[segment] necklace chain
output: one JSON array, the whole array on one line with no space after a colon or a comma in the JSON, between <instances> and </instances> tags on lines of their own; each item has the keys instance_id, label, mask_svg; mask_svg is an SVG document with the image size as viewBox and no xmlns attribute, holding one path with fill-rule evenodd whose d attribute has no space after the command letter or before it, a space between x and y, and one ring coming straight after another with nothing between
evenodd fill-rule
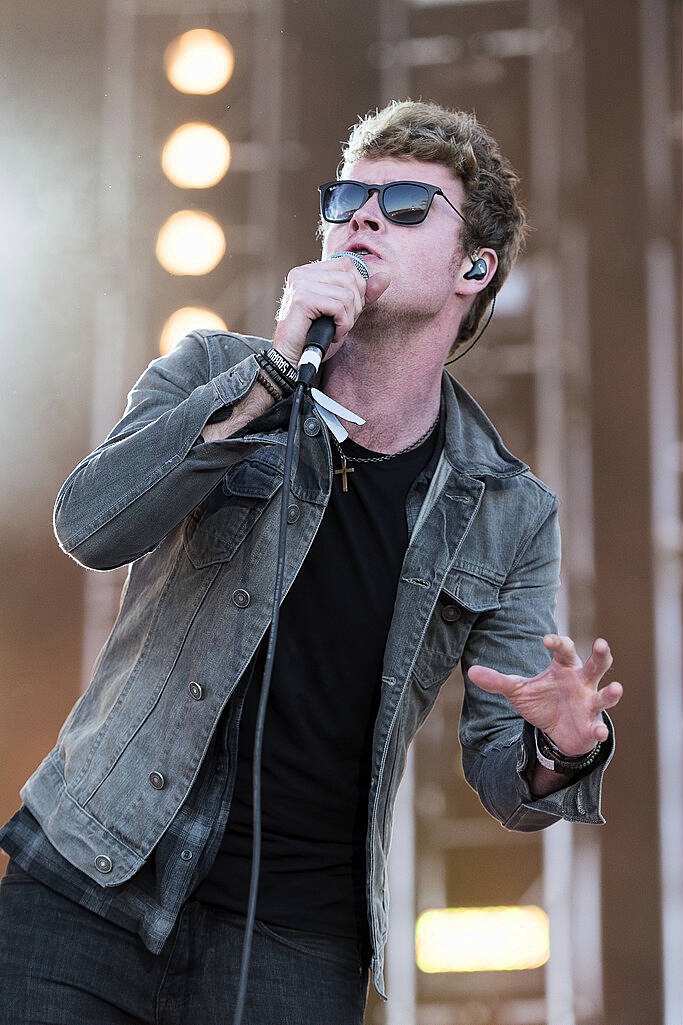
<instances>
[{"instance_id":1,"label":"necklace chain","mask_svg":"<svg viewBox=\"0 0 683 1025\"><path fill-rule=\"evenodd\" d=\"M437 417L425 433L413 443L405 448L397 452L373 457L361 457L348 455L344 452L336 438L331 434L332 439L341 457L348 463L364 463L383 462L407 453L420 446L432 433L439 422L440 414L437 414Z\"/></svg>"}]
</instances>

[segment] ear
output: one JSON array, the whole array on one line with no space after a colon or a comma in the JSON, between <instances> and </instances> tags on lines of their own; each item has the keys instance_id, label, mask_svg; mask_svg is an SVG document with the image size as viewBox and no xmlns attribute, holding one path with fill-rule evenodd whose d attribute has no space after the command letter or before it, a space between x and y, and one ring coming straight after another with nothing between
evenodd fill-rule
<instances>
[{"instance_id":1,"label":"ear","mask_svg":"<svg viewBox=\"0 0 683 1025\"><path fill-rule=\"evenodd\" d=\"M465 257L461 263L458 273L455 290L456 294L473 295L483 290L495 274L498 264L498 258L494 249L480 247ZM473 269L477 261L482 261L487 266L485 275L482 279L472 278L467 279L463 276Z\"/></svg>"}]
</instances>

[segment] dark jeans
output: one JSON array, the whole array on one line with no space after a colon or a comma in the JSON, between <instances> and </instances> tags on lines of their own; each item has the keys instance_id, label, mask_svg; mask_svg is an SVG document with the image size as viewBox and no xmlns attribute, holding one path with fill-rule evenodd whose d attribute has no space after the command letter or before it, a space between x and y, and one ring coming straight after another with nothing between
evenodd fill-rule
<instances>
[{"instance_id":1,"label":"dark jeans","mask_svg":"<svg viewBox=\"0 0 683 1025\"><path fill-rule=\"evenodd\" d=\"M0 1025L196 1025L231 1025L239 984L244 917L189 900L185 905L160 955L151 954L137 936L73 902L28 875L11 861L0 883ZM367 994L369 959L364 951L359 955L354 941L270 925L255 921L243 1025L362 1025Z\"/></svg>"}]
</instances>

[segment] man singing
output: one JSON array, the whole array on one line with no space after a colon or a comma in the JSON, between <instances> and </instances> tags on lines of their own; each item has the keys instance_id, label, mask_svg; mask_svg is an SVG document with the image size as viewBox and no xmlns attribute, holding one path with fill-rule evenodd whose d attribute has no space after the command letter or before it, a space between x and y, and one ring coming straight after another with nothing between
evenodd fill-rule
<instances>
[{"instance_id":1,"label":"man singing","mask_svg":"<svg viewBox=\"0 0 683 1025\"><path fill-rule=\"evenodd\" d=\"M111 1025L226 1025L237 995L252 853L252 762L254 727L272 608L286 436L297 366L311 322L328 314L336 332L320 373L320 389L364 422L346 421L350 437L338 441L311 395L305 395L287 504L288 533L283 604L263 738L261 867L244 1020L246 1025L362 1025L370 977L385 1000L384 950L388 929L387 868L394 802L411 741L458 662L466 685L459 730L465 775L489 813L510 830L539 830L559 820L600 823L601 778L615 748L609 709L623 694L617 681L597 689L613 658L601 637L584 664L553 620L560 568L558 498L504 443L479 406L443 365L472 338L519 254L527 230L514 172L474 115L422 103L396 102L357 123L345 147L339 178L320 187L322 259L289 271L272 340L210 330L191 331L168 355L153 360L130 391L124 415L100 446L75 468L57 495L53 527L63 551L93 571L129 565L117 620L53 748L21 789L23 804L0 832L10 862L0 893L0 1021ZM356 266L348 251L361 255L370 273L367 281Z\"/></svg>"}]
</instances>

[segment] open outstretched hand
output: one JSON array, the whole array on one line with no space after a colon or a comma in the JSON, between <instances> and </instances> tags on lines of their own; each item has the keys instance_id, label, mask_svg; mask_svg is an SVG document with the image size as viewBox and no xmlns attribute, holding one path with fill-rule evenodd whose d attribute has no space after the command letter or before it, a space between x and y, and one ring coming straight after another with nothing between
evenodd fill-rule
<instances>
[{"instance_id":1,"label":"open outstretched hand","mask_svg":"<svg viewBox=\"0 0 683 1025\"><path fill-rule=\"evenodd\" d=\"M602 718L602 710L615 706L623 695L623 686L615 680L598 692L598 684L613 662L609 644L602 638L595 639L590 657L583 663L578 655L573 641L570 637L547 633L543 638L543 644L553 653L553 659L544 671L531 678L500 673L494 669L476 665L469 668L468 675L472 682L485 691L504 695L523 718L545 732L557 747L567 755L576 755L590 751L598 741L605 741L610 733Z\"/></svg>"}]
</instances>

